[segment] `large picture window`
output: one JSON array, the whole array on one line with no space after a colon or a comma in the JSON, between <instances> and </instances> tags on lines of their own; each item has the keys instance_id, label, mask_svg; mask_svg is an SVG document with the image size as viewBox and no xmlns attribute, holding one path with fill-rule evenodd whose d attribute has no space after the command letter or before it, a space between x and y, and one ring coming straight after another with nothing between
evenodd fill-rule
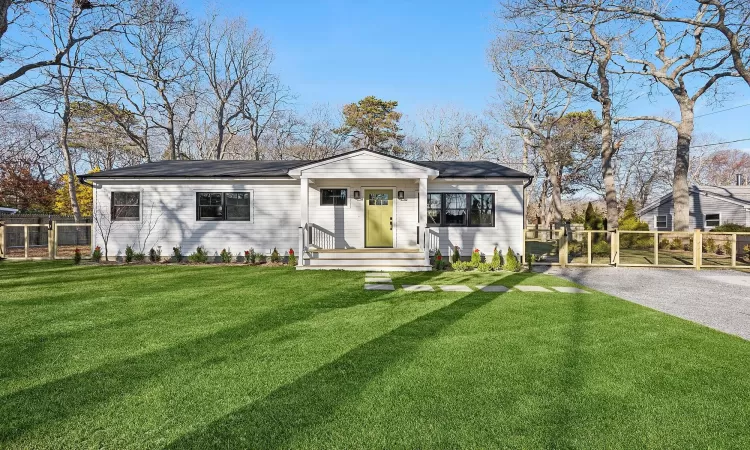
<instances>
[{"instance_id":1,"label":"large picture window","mask_svg":"<svg viewBox=\"0 0 750 450\"><path fill-rule=\"evenodd\" d=\"M347 189L320 189L320 197L321 199L320 204L323 206L345 206L347 203Z\"/></svg>"},{"instance_id":2,"label":"large picture window","mask_svg":"<svg viewBox=\"0 0 750 450\"><path fill-rule=\"evenodd\" d=\"M444 193L440 194L430 193L427 198L427 209L428 225L432 226L465 227L494 227L495 198L494 193L476 193L472 194L454 193Z\"/></svg>"},{"instance_id":3,"label":"large picture window","mask_svg":"<svg viewBox=\"0 0 750 450\"><path fill-rule=\"evenodd\" d=\"M138 221L140 218L140 192L112 192L111 197L111 221Z\"/></svg>"},{"instance_id":4,"label":"large picture window","mask_svg":"<svg viewBox=\"0 0 750 450\"><path fill-rule=\"evenodd\" d=\"M196 193L196 219L210 221L251 221L251 196L249 192L234 192L228 193L212 192Z\"/></svg>"}]
</instances>

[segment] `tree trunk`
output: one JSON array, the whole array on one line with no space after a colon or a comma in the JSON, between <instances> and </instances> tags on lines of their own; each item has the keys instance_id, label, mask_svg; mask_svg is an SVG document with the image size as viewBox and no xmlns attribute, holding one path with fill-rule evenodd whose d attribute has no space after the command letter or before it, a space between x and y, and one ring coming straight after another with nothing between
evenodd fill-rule
<instances>
[{"instance_id":1,"label":"tree trunk","mask_svg":"<svg viewBox=\"0 0 750 450\"><path fill-rule=\"evenodd\" d=\"M260 149L257 140L253 139L254 159L257 161L261 160L260 159Z\"/></svg>"},{"instance_id":2,"label":"tree trunk","mask_svg":"<svg viewBox=\"0 0 750 450\"><path fill-rule=\"evenodd\" d=\"M619 210L617 196L613 163L613 159L616 149L613 143L611 104L609 82L607 77L606 66L599 64L598 71L600 87L599 98L602 109L601 148L602 175L604 184L606 208L607 226L608 230L615 230L618 226Z\"/></svg>"},{"instance_id":3,"label":"tree trunk","mask_svg":"<svg viewBox=\"0 0 750 450\"><path fill-rule=\"evenodd\" d=\"M82 219L77 197L76 180L76 175L74 169L69 146L68 139L70 123L71 106L69 89L70 85L70 78L64 78L61 68L58 68L58 74L61 87L63 102L63 109L61 117L60 146L63 154L65 167L67 175L67 183L69 198L72 210L76 223L80 223Z\"/></svg>"},{"instance_id":4,"label":"tree trunk","mask_svg":"<svg viewBox=\"0 0 750 450\"><path fill-rule=\"evenodd\" d=\"M8 28L8 11L11 4L13 0L0 0L0 39L4 35Z\"/></svg>"},{"instance_id":5,"label":"tree trunk","mask_svg":"<svg viewBox=\"0 0 750 450\"><path fill-rule=\"evenodd\" d=\"M673 177L674 231L689 231L689 193L688 178L691 140L694 126L694 120L693 103L689 100L682 100L680 104L681 121L677 129L677 147Z\"/></svg>"}]
</instances>

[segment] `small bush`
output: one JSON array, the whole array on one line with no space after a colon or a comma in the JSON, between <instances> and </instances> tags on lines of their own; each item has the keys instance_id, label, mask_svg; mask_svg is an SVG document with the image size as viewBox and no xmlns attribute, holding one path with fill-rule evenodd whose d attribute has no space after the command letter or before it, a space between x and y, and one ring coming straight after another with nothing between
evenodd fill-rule
<instances>
[{"instance_id":1,"label":"small bush","mask_svg":"<svg viewBox=\"0 0 750 450\"><path fill-rule=\"evenodd\" d=\"M204 247L199 246L193 254L189 255L188 260L195 263L208 263L208 255Z\"/></svg>"},{"instance_id":2,"label":"small bush","mask_svg":"<svg viewBox=\"0 0 750 450\"><path fill-rule=\"evenodd\" d=\"M714 253L716 250L716 244L714 239L713 238L709 238L703 241L703 249L702 249L704 253Z\"/></svg>"},{"instance_id":3,"label":"small bush","mask_svg":"<svg viewBox=\"0 0 750 450\"><path fill-rule=\"evenodd\" d=\"M96 246L93 253L92 252L92 257L93 261L97 262L98 264L101 260L102 255L101 248L98 246Z\"/></svg>"},{"instance_id":4,"label":"small bush","mask_svg":"<svg viewBox=\"0 0 750 450\"><path fill-rule=\"evenodd\" d=\"M474 268L472 264L469 262L457 261L452 263L452 266L453 270L462 272L469 271L473 270Z\"/></svg>"},{"instance_id":5,"label":"small bush","mask_svg":"<svg viewBox=\"0 0 750 450\"><path fill-rule=\"evenodd\" d=\"M722 255L726 252L724 252L724 248L722 245L718 245L720 246L717 246L715 251L716 255Z\"/></svg>"},{"instance_id":6,"label":"small bush","mask_svg":"<svg viewBox=\"0 0 750 450\"><path fill-rule=\"evenodd\" d=\"M251 264L255 264L257 259L257 255L253 248L252 247L247 251L245 252L246 258L246 262L248 262Z\"/></svg>"},{"instance_id":7,"label":"small bush","mask_svg":"<svg viewBox=\"0 0 750 450\"><path fill-rule=\"evenodd\" d=\"M491 266L492 270L497 271L501 270L503 265L503 260L496 246L493 251L493 254L491 262Z\"/></svg>"},{"instance_id":8,"label":"small bush","mask_svg":"<svg viewBox=\"0 0 750 450\"><path fill-rule=\"evenodd\" d=\"M512 272L519 272L521 269L521 265L516 255L509 246L505 257L504 270Z\"/></svg>"},{"instance_id":9,"label":"small bush","mask_svg":"<svg viewBox=\"0 0 750 450\"><path fill-rule=\"evenodd\" d=\"M289 250L288 265L291 266L296 266L297 264L297 258L294 253L294 250L290 248Z\"/></svg>"},{"instance_id":10,"label":"small bush","mask_svg":"<svg viewBox=\"0 0 750 450\"><path fill-rule=\"evenodd\" d=\"M245 264L249 264L250 262L250 250L245 250L244 253L244 262Z\"/></svg>"},{"instance_id":11,"label":"small bush","mask_svg":"<svg viewBox=\"0 0 750 450\"><path fill-rule=\"evenodd\" d=\"M74 264L79 265L82 259L82 256L79 248L76 248L74 252L73 259Z\"/></svg>"},{"instance_id":12,"label":"small bush","mask_svg":"<svg viewBox=\"0 0 750 450\"><path fill-rule=\"evenodd\" d=\"M472 266L477 267L481 262L481 254L479 249L474 249L471 256L471 262Z\"/></svg>"},{"instance_id":13,"label":"small bush","mask_svg":"<svg viewBox=\"0 0 750 450\"><path fill-rule=\"evenodd\" d=\"M439 249L437 249L435 255L435 264L434 266L436 270L443 270L445 267L445 262L441 253Z\"/></svg>"},{"instance_id":14,"label":"small bush","mask_svg":"<svg viewBox=\"0 0 750 450\"><path fill-rule=\"evenodd\" d=\"M145 261L146 257L145 253L141 252L137 252L133 254L133 260L137 262L141 262Z\"/></svg>"},{"instance_id":15,"label":"small bush","mask_svg":"<svg viewBox=\"0 0 750 450\"><path fill-rule=\"evenodd\" d=\"M602 240L592 245L592 256L596 256L600 257L609 256L611 255L611 247L609 243L603 240Z\"/></svg>"},{"instance_id":16,"label":"small bush","mask_svg":"<svg viewBox=\"0 0 750 450\"><path fill-rule=\"evenodd\" d=\"M458 246L454 246L453 254L451 263L452 262L453 263L461 261L460 252L460 250Z\"/></svg>"},{"instance_id":17,"label":"small bush","mask_svg":"<svg viewBox=\"0 0 750 450\"><path fill-rule=\"evenodd\" d=\"M665 250L670 248L670 240L665 238L666 239L662 239L659 243L659 249Z\"/></svg>"},{"instance_id":18,"label":"small bush","mask_svg":"<svg viewBox=\"0 0 750 450\"><path fill-rule=\"evenodd\" d=\"M729 255L733 254L732 253L732 245L730 241L726 241L723 245L725 253Z\"/></svg>"},{"instance_id":19,"label":"small bush","mask_svg":"<svg viewBox=\"0 0 750 450\"><path fill-rule=\"evenodd\" d=\"M739 224L731 223L726 223L719 226L713 228L710 232L750 232L750 227L744 226Z\"/></svg>"},{"instance_id":20,"label":"small bush","mask_svg":"<svg viewBox=\"0 0 750 450\"><path fill-rule=\"evenodd\" d=\"M183 258L183 255L181 251L181 247L177 246L179 247L173 247L173 256L176 262L181 262Z\"/></svg>"},{"instance_id":21,"label":"small bush","mask_svg":"<svg viewBox=\"0 0 750 450\"><path fill-rule=\"evenodd\" d=\"M682 241L679 237L675 237L670 244L670 249L673 250L681 250L683 246Z\"/></svg>"},{"instance_id":22,"label":"small bush","mask_svg":"<svg viewBox=\"0 0 750 450\"><path fill-rule=\"evenodd\" d=\"M262 264L266 262L267 258L267 257L265 254L261 253L256 253L255 255L258 263Z\"/></svg>"},{"instance_id":23,"label":"small bush","mask_svg":"<svg viewBox=\"0 0 750 450\"><path fill-rule=\"evenodd\" d=\"M750 244L743 246L743 250L745 253L745 258L750 259Z\"/></svg>"},{"instance_id":24,"label":"small bush","mask_svg":"<svg viewBox=\"0 0 750 450\"><path fill-rule=\"evenodd\" d=\"M221 261L224 263L231 263L233 255L232 252L225 250L227 249L222 249L221 253L220 254Z\"/></svg>"},{"instance_id":25,"label":"small bush","mask_svg":"<svg viewBox=\"0 0 750 450\"><path fill-rule=\"evenodd\" d=\"M270 261L273 263L277 263L280 262L280 256L276 248L274 247L270 257Z\"/></svg>"},{"instance_id":26,"label":"small bush","mask_svg":"<svg viewBox=\"0 0 750 450\"><path fill-rule=\"evenodd\" d=\"M149 252L149 260L152 262L157 262L161 260L161 249L157 250L153 249L155 248L151 248Z\"/></svg>"},{"instance_id":27,"label":"small bush","mask_svg":"<svg viewBox=\"0 0 750 450\"><path fill-rule=\"evenodd\" d=\"M480 262L477 266L478 271L483 272L489 272L491 269L491 265L490 263L486 263Z\"/></svg>"},{"instance_id":28,"label":"small bush","mask_svg":"<svg viewBox=\"0 0 750 450\"><path fill-rule=\"evenodd\" d=\"M125 255L125 262L128 263L132 262L133 260L134 252L131 246L129 245L126 246Z\"/></svg>"}]
</instances>

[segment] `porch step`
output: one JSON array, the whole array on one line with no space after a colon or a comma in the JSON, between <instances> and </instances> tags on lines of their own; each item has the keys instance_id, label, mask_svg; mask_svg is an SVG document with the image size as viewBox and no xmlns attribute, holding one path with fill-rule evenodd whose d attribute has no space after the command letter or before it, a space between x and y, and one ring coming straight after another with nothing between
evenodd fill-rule
<instances>
[{"instance_id":1,"label":"porch step","mask_svg":"<svg viewBox=\"0 0 750 450\"><path fill-rule=\"evenodd\" d=\"M316 269L367 270L371 269L378 270L430 270L430 266L425 264L424 253L419 249L408 249L312 249L303 256L303 264L299 269Z\"/></svg>"},{"instance_id":2,"label":"porch step","mask_svg":"<svg viewBox=\"0 0 750 450\"><path fill-rule=\"evenodd\" d=\"M334 270L357 271L373 271L396 272L400 271L403 272L413 272L428 271L432 270L432 267L424 265L418 266L399 266L391 265L383 266L361 265L351 265L347 266L337 265L304 265L295 267L298 270Z\"/></svg>"}]
</instances>

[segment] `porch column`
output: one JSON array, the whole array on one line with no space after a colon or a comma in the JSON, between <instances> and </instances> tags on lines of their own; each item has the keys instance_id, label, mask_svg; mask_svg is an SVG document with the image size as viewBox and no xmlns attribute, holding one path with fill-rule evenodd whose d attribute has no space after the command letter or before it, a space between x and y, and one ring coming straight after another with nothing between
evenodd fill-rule
<instances>
[{"instance_id":1,"label":"porch column","mask_svg":"<svg viewBox=\"0 0 750 450\"><path fill-rule=\"evenodd\" d=\"M298 266L302 266L308 232L309 208L309 190L308 192L309 184L308 178L304 177L300 179L300 202L301 212L300 219L301 217L300 228L298 262Z\"/></svg>"},{"instance_id":2,"label":"porch column","mask_svg":"<svg viewBox=\"0 0 750 450\"><path fill-rule=\"evenodd\" d=\"M427 241L428 237L428 233L426 232L427 220L427 178L419 178L419 201L418 222L421 236L419 238L422 247L424 251L425 259L425 263L429 265L429 246Z\"/></svg>"}]
</instances>

